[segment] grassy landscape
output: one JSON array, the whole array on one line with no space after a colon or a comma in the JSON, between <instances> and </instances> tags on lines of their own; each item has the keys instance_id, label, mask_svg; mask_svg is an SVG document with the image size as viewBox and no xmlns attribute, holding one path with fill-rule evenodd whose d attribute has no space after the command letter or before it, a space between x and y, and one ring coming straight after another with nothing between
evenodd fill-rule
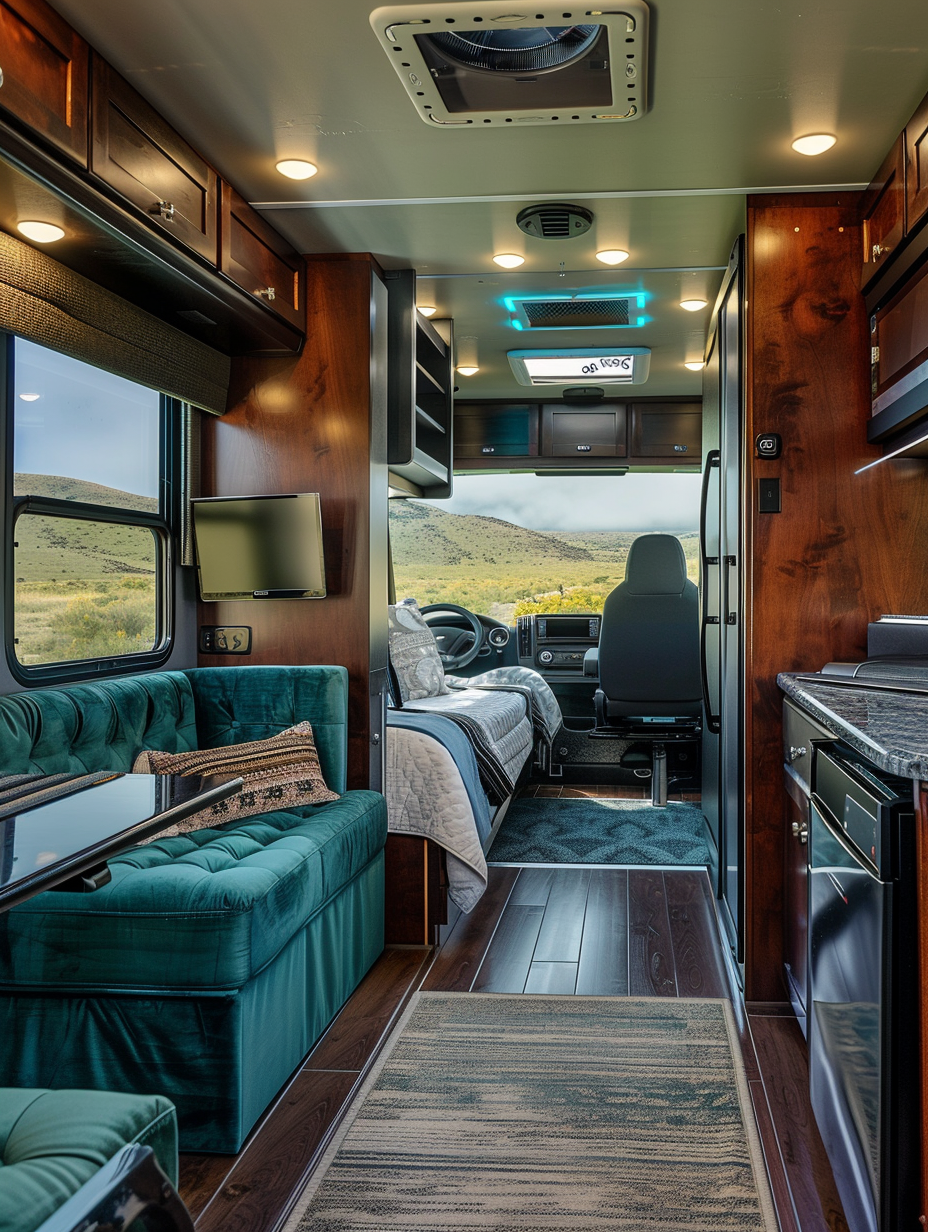
<instances>
[{"instance_id":1,"label":"grassy landscape","mask_svg":"<svg viewBox=\"0 0 928 1232\"><path fill-rule=\"evenodd\" d=\"M390 528L397 598L415 597L421 605L445 600L507 622L524 613L566 611L601 611L607 594L624 579L628 549L640 532L610 531L588 532L532 531L492 517L452 514L412 500L391 501ZM698 539L695 532L681 534L689 576L694 582L698 576Z\"/></svg>"},{"instance_id":2,"label":"grassy landscape","mask_svg":"<svg viewBox=\"0 0 928 1232\"><path fill-rule=\"evenodd\" d=\"M155 636L155 543L152 534L144 528L26 514L18 520L14 553L16 651L19 661L25 665L110 656L151 649ZM63 477L17 474L14 492L152 512L157 509L157 500Z\"/></svg>"}]
</instances>

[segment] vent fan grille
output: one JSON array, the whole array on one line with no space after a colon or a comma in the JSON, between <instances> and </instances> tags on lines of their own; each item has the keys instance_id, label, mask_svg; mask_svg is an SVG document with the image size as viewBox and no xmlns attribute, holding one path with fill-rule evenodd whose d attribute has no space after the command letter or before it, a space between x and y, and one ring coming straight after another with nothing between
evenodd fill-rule
<instances>
[{"instance_id":1,"label":"vent fan grille","mask_svg":"<svg viewBox=\"0 0 928 1232\"><path fill-rule=\"evenodd\" d=\"M553 239L564 239L576 237L584 234L590 230L594 216L591 211L582 206L567 204L553 203L527 207L519 212L516 219L517 225L523 232L536 238Z\"/></svg>"},{"instance_id":2,"label":"vent fan grille","mask_svg":"<svg viewBox=\"0 0 928 1232\"><path fill-rule=\"evenodd\" d=\"M600 300L587 299L570 301L560 300L523 301L520 306L529 328L553 329L558 328L587 328L629 326L629 299L614 297Z\"/></svg>"}]
</instances>

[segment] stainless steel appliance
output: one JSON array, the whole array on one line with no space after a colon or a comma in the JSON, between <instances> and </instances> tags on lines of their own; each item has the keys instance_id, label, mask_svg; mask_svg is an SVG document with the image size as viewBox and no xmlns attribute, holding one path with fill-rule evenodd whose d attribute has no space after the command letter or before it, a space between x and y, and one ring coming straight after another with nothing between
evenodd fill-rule
<instances>
[{"instance_id":1,"label":"stainless steel appliance","mask_svg":"<svg viewBox=\"0 0 928 1232\"><path fill-rule=\"evenodd\" d=\"M918 1128L917 1117L916 952L914 818L912 781L883 774L851 749L838 743L816 747L810 815L809 934L809 1056L812 1106L833 1170L851 1232L892 1232L917 1225Z\"/></svg>"},{"instance_id":2,"label":"stainless steel appliance","mask_svg":"<svg viewBox=\"0 0 928 1232\"><path fill-rule=\"evenodd\" d=\"M744 769L743 747L744 641L742 618L742 520L741 516L742 440L744 417L744 239L740 236L734 247L712 321L703 392L703 484L700 520L700 554L701 648L704 701L702 749L702 805L710 840L710 872L716 881L722 918L737 963L743 963Z\"/></svg>"}]
</instances>

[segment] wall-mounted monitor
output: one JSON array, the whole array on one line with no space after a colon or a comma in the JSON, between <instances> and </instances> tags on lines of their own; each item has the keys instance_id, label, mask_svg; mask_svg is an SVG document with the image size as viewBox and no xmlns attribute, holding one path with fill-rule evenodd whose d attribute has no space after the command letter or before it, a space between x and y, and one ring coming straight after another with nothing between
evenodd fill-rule
<instances>
[{"instance_id":1,"label":"wall-mounted monitor","mask_svg":"<svg viewBox=\"0 0 928 1232\"><path fill-rule=\"evenodd\" d=\"M230 600L320 598L326 595L320 502L317 492L286 495L208 498L197 498L191 501L200 593L204 601Z\"/></svg>"}]
</instances>

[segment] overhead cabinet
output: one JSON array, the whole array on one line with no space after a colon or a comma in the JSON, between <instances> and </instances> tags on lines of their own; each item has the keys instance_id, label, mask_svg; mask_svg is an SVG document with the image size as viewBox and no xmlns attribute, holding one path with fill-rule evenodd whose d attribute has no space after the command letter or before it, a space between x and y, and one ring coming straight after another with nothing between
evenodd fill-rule
<instances>
[{"instance_id":1,"label":"overhead cabinet","mask_svg":"<svg viewBox=\"0 0 928 1232\"><path fill-rule=\"evenodd\" d=\"M631 403L629 418L629 457L635 459L674 459L683 462L701 462L702 424L701 402L686 403Z\"/></svg>"},{"instance_id":2,"label":"overhead cabinet","mask_svg":"<svg viewBox=\"0 0 928 1232\"><path fill-rule=\"evenodd\" d=\"M305 262L230 185L223 183L221 187L220 269L247 293L296 326L301 328L304 312Z\"/></svg>"},{"instance_id":3,"label":"overhead cabinet","mask_svg":"<svg viewBox=\"0 0 928 1232\"><path fill-rule=\"evenodd\" d=\"M928 212L928 97L927 95L905 129L906 223L910 231L920 223Z\"/></svg>"},{"instance_id":4,"label":"overhead cabinet","mask_svg":"<svg viewBox=\"0 0 928 1232\"><path fill-rule=\"evenodd\" d=\"M546 406L542 408L542 452L545 457L625 457L627 453L626 426L626 409L623 404L590 408Z\"/></svg>"},{"instance_id":5,"label":"overhead cabinet","mask_svg":"<svg viewBox=\"0 0 928 1232\"><path fill-rule=\"evenodd\" d=\"M454 407L454 459L485 459L521 457L533 457L538 455L538 434L539 408L535 406L502 406L495 409L467 405Z\"/></svg>"},{"instance_id":6,"label":"overhead cabinet","mask_svg":"<svg viewBox=\"0 0 928 1232\"><path fill-rule=\"evenodd\" d=\"M93 131L91 171L142 211L152 224L214 264L218 264L218 175L103 58L93 55Z\"/></svg>"},{"instance_id":7,"label":"overhead cabinet","mask_svg":"<svg viewBox=\"0 0 928 1232\"><path fill-rule=\"evenodd\" d=\"M903 136L899 136L864 195L862 236L863 241L862 286L866 286L885 267L903 239L905 231L905 211L906 199L904 145Z\"/></svg>"},{"instance_id":8,"label":"overhead cabinet","mask_svg":"<svg viewBox=\"0 0 928 1232\"><path fill-rule=\"evenodd\" d=\"M14 0L13 4L0 1L0 69L3 75L0 90L0 107L27 125L34 133L86 169L88 153L88 90L89 46L44 0Z\"/></svg>"}]
</instances>

